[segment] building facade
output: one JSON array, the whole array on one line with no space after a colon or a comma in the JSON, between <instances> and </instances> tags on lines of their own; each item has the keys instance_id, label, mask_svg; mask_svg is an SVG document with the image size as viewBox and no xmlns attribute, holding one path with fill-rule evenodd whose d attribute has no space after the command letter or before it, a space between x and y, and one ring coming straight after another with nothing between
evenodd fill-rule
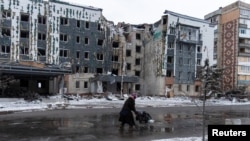
<instances>
[{"instance_id":1,"label":"building facade","mask_svg":"<svg viewBox=\"0 0 250 141\"><path fill-rule=\"evenodd\" d=\"M225 92L230 90L239 88L239 87L243 86L247 87L248 92L250 89L250 56L249 52L250 44L250 4L240 1L238 1L224 7L221 7L217 10L205 15L205 19L216 26L215 35L215 47L217 54L215 57L217 59L218 67L220 68L224 68L225 70L223 75L222 88Z\"/></svg>"},{"instance_id":2,"label":"building facade","mask_svg":"<svg viewBox=\"0 0 250 141\"><path fill-rule=\"evenodd\" d=\"M183 95L196 96L201 93L201 82L197 81L196 76L197 70L202 66L204 66L205 59L209 59L211 64L215 63L213 57L213 33L214 27L210 26L210 25L207 21L169 11L165 11L165 12L160 21L156 22L153 27L153 34L151 40L147 44L145 48L145 57L147 64L145 64L146 87L146 92L151 95L157 95L157 94L170 96L173 95Z\"/></svg>"},{"instance_id":3,"label":"building facade","mask_svg":"<svg viewBox=\"0 0 250 141\"><path fill-rule=\"evenodd\" d=\"M197 80L197 72L204 64L205 59L209 59L210 64L215 64L214 53L214 27L210 25L210 22L170 11L165 11L160 20L152 24L145 24L135 25L123 23L119 23L115 26L113 22L107 20L102 14L102 9L89 6L82 6L66 2L55 0L44 1L40 0L2 0L0 3L0 43L1 47L0 54L0 76L13 76L17 81L16 86L40 93L96 94L101 94L109 92L117 94L127 94L135 92L141 95L163 95L168 96L181 95L198 96L201 92L202 83ZM242 43L248 41L241 39Z\"/></svg>"}]
</instances>

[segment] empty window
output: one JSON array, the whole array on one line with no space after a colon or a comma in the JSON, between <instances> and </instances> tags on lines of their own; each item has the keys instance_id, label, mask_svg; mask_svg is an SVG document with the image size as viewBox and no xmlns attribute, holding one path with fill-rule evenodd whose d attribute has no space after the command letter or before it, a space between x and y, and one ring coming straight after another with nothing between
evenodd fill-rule
<instances>
[{"instance_id":1,"label":"empty window","mask_svg":"<svg viewBox=\"0 0 250 141\"><path fill-rule=\"evenodd\" d=\"M84 88L88 88L88 82L86 81L84 81Z\"/></svg>"},{"instance_id":2,"label":"empty window","mask_svg":"<svg viewBox=\"0 0 250 141\"><path fill-rule=\"evenodd\" d=\"M89 59L89 52L84 52L84 59Z\"/></svg>"},{"instance_id":3,"label":"empty window","mask_svg":"<svg viewBox=\"0 0 250 141\"><path fill-rule=\"evenodd\" d=\"M10 53L10 46L8 46L2 45L1 48L1 53Z\"/></svg>"},{"instance_id":4,"label":"empty window","mask_svg":"<svg viewBox=\"0 0 250 141\"><path fill-rule=\"evenodd\" d=\"M89 68L88 67L84 67L84 73L88 73L89 72Z\"/></svg>"},{"instance_id":5,"label":"empty window","mask_svg":"<svg viewBox=\"0 0 250 141\"><path fill-rule=\"evenodd\" d=\"M80 81L76 81L75 84L75 88L80 88Z\"/></svg>"},{"instance_id":6,"label":"empty window","mask_svg":"<svg viewBox=\"0 0 250 141\"><path fill-rule=\"evenodd\" d=\"M85 24L85 28L89 29L89 22L86 21Z\"/></svg>"},{"instance_id":7,"label":"empty window","mask_svg":"<svg viewBox=\"0 0 250 141\"><path fill-rule=\"evenodd\" d=\"M140 71L135 71L135 76L140 76Z\"/></svg>"},{"instance_id":8,"label":"empty window","mask_svg":"<svg viewBox=\"0 0 250 141\"><path fill-rule=\"evenodd\" d=\"M81 25L81 21L79 20L76 21L76 25L79 29Z\"/></svg>"},{"instance_id":9,"label":"empty window","mask_svg":"<svg viewBox=\"0 0 250 141\"><path fill-rule=\"evenodd\" d=\"M138 90L136 91L140 90L140 84L136 84L135 86L135 90Z\"/></svg>"},{"instance_id":10,"label":"empty window","mask_svg":"<svg viewBox=\"0 0 250 141\"><path fill-rule=\"evenodd\" d=\"M167 74L166 75L167 77L171 77L172 75L172 71L171 70L167 70Z\"/></svg>"},{"instance_id":11,"label":"empty window","mask_svg":"<svg viewBox=\"0 0 250 141\"><path fill-rule=\"evenodd\" d=\"M45 56L46 54L46 53L45 49L39 48L38 49L38 56Z\"/></svg>"},{"instance_id":12,"label":"empty window","mask_svg":"<svg viewBox=\"0 0 250 141\"><path fill-rule=\"evenodd\" d=\"M41 24L46 24L46 17L44 16L38 16L38 23Z\"/></svg>"},{"instance_id":13,"label":"empty window","mask_svg":"<svg viewBox=\"0 0 250 141\"><path fill-rule=\"evenodd\" d=\"M174 43L173 42L169 42L168 45L168 47L169 49L174 48Z\"/></svg>"},{"instance_id":14,"label":"empty window","mask_svg":"<svg viewBox=\"0 0 250 141\"><path fill-rule=\"evenodd\" d=\"M119 55L113 55L112 58L113 63L114 62L118 62L119 57L117 56Z\"/></svg>"},{"instance_id":15,"label":"empty window","mask_svg":"<svg viewBox=\"0 0 250 141\"><path fill-rule=\"evenodd\" d=\"M10 18L11 16L11 12L6 10L2 12L2 18L6 19L4 18Z\"/></svg>"},{"instance_id":16,"label":"empty window","mask_svg":"<svg viewBox=\"0 0 250 141\"><path fill-rule=\"evenodd\" d=\"M126 69L129 70L131 70L131 64L129 63L126 64Z\"/></svg>"},{"instance_id":17,"label":"empty window","mask_svg":"<svg viewBox=\"0 0 250 141\"><path fill-rule=\"evenodd\" d=\"M103 44L103 40L102 39L98 39L98 41L97 45L102 46Z\"/></svg>"},{"instance_id":18,"label":"empty window","mask_svg":"<svg viewBox=\"0 0 250 141\"><path fill-rule=\"evenodd\" d=\"M29 20L29 15L27 14L21 14L21 21L23 21L28 22Z\"/></svg>"},{"instance_id":19,"label":"empty window","mask_svg":"<svg viewBox=\"0 0 250 141\"><path fill-rule=\"evenodd\" d=\"M101 24L98 24L98 28L97 26L98 31L101 31Z\"/></svg>"},{"instance_id":20,"label":"empty window","mask_svg":"<svg viewBox=\"0 0 250 141\"><path fill-rule=\"evenodd\" d=\"M98 52L96 58L97 56L97 60L103 60L103 54L99 53Z\"/></svg>"},{"instance_id":21,"label":"empty window","mask_svg":"<svg viewBox=\"0 0 250 141\"><path fill-rule=\"evenodd\" d=\"M195 86L195 92L199 92L200 91L200 87L199 86Z\"/></svg>"},{"instance_id":22,"label":"empty window","mask_svg":"<svg viewBox=\"0 0 250 141\"><path fill-rule=\"evenodd\" d=\"M197 52L200 53L201 51L201 46L197 46Z\"/></svg>"},{"instance_id":23,"label":"empty window","mask_svg":"<svg viewBox=\"0 0 250 141\"><path fill-rule=\"evenodd\" d=\"M173 63L173 57L172 56L168 56L167 59L167 63Z\"/></svg>"},{"instance_id":24,"label":"empty window","mask_svg":"<svg viewBox=\"0 0 250 141\"><path fill-rule=\"evenodd\" d=\"M187 85L186 90L188 93L190 90L190 85Z\"/></svg>"},{"instance_id":25,"label":"empty window","mask_svg":"<svg viewBox=\"0 0 250 141\"><path fill-rule=\"evenodd\" d=\"M85 45L88 45L89 43L89 38L85 37L84 41Z\"/></svg>"},{"instance_id":26,"label":"empty window","mask_svg":"<svg viewBox=\"0 0 250 141\"><path fill-rule=\"evenodd\" d=\"M8 37L12 36L11 35L11 30L8 28L2 28L2 35Z\"/></svg>"},{"instance_id":27,"label":"empty window","mask_svg":"<svg viewBox=\"0 0 250 141\"><path fill-rule=\"evenodd\" d=\"M67 42L68 40L68 36L65 34L60 34L60 41Z\"/></svg>"},{"instance_id":28,"label":"empty window","mask_svg":"<svg viewBox=\"0 0 250 141\"><path fill-rule=\"evenodd\" d=\"M38 33L38 40L46 40L46 34L44 33Z\"/></svg>"},{"instance_id":29,"label":"empty window","mask_svg":"<svg viewBox=\"0 0 250 141\"><path fill-rule=\"evenodd\" d=\"M135 65L140 65L140 59L138 57L135 61Z\"/></svg>"},{"instance_id":30,"label":"empty window","mask_svg":"<svg viewBox=\"0 0 250 141\"><path fill-rule=\"evenodd\" d=\"M63 25L68 25L68 18L65 18L61 17L60 20L60 24Z\"/></svg>"},{"instance_id":31,"label":"empty window","mask_svg":"<svg viewBox=\"0 0 250 141\"><path fill-rule=\"evenodd\" d=\"M80 43L80 36L76 36L76 42L79 43Z\"/></svg>"},{"instance_id":32,"label":"empty window","mask_svg":"<svg viewBox=\"0 0 250 141\"><path fill-rule=\"evenodd\" d=\"M76 54L76 58L79 59L80 57L80 51L77 51Z\"/></svg>"},{"instance_id":33,"label":"empty window","mask_svg":"<svg viewBox=\"0 0 250 141\"><path fill-rule=\"evenodd\" d=\"M136 38L137 40L141 40L141 35L138 33L136 33Z\"/></svg>"},{"instance_id":34,"label":"empty window","mask_svg":"<svg viewBox=\"0 0 250 141\"><path fill-rule=\"evenodd\" d=\"M20 54L27 55L29 54L29 50L28 46L20 46Z\"/></svg>"},{"instance_id":35,"label":"empty window","mask_svg":"<svg viewBox=\"0 0 250 141\"><path fill-rule=\"evenodd\" d=\"M119 42L113 42L112 46L114 47L112 48L119 48Z\"/></svg>"},{"instance_id":36,"label":"empty window","mask_svg":"<svg viewBox=\"0 0 250 141\"><path fill-rule=\"evenodd\" d=\"M27 31L21 30L20 33L20 38L29 38L29 31Z\"/></svg>"},{"instance_id":37,"label":"empty window","mask_svg":"<svg viewBox=\"0 0 250 141\"><path fill-rule=\"evenodd\" d=\"M60 57L68 57L69 53L68 54L68 50L61 49L60 52Z\"/></svg>"},{"instance_id":38,"label":"empty window","mask_svg":"<svg viewBox=\"0 0 250 141\"><path fill-rule=\"evenodd\" d=\"M103 69L101 68L96 68L96 73L102 74L103 73Z\"/></svg>"},{"instance_id":39,"label":"empty window","mask_svg":"<svg viewBox=\"0 0 250 141\"><path fill-rule=\"evenodd\" d=\"M167 18L163 18L163 25L167 24Z\"/></svg>"},{"instance_id":40,"label":"empty window","mask_svg":"<svg viewBox=\"0 0 250 141\"><path fill-rule=\"evenodd\" d=\"M131 50L126 50L126 57L130 57L131 55Z\"/></svg>"},{"instance_id":41,"label":"empty window","mask_svg":"<svg viewBox=\"0 0 250 141\"><path fill-rule=\"evenodd\" d=\"M141 53L141 46L136 46L136 51L137 53Z\"/></svg>"}]
</instances>

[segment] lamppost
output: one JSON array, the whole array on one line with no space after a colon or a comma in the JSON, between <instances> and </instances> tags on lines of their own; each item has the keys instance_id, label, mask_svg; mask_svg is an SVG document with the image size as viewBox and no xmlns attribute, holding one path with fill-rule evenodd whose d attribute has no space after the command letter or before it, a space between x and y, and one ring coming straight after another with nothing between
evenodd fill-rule
<instances>
[{"instance_id":1,"label":"lamppost","mask_svg":"<svg viewBox=\"0 0 250 141\"><path fill-rule=\"evenodd\" d=\"M204 87L203 102L203 108L202 112L203 118L203 132L202 141L205 141L205 124L206 126L205 121L205 115L206 117L205 112L205 104L206 100L207 88L207 81L209 70L209 61L207 58L205 61L205 77L204 81L205 79Z\"/></svg>"}]
</instances>

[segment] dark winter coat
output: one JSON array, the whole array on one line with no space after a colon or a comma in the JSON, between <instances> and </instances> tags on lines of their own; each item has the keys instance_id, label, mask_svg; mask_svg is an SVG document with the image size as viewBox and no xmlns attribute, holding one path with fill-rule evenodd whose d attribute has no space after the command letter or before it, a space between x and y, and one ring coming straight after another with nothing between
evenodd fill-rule
<instances>
[{"instance_id":1,"label":"dark winter coat","mask_svg":"<svg viewBox=\"0 0 250 141\"><path fill-rule=\"evenodd\" d=\"M131 97L129 97L125 102L120 112L120 114L119 121L122 122L123 126L126 123L130 125L131 126L135 125L135 123L132 111L135 113L136 113L135 102L135 100Z\"/></svg>"}]
</instances>

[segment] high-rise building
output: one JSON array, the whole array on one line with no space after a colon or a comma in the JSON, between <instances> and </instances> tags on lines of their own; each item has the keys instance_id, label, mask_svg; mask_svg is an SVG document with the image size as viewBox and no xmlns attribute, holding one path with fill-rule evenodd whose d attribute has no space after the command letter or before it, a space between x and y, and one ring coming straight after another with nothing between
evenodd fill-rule
<instances>
[{"instance_id":1,"label":"high-rise building","mask_svg":"<svg viewBox=\"0 0 250 141\"><path fill-rule=\"evenodd\" d=\"M222 90L226 92L233 89L237 89L241 87L247 87L248 92L250 89L250 4L241 1L237 1L224 7L220 7L219 9L212 12L206 15L205 16L205 20L216 26L215 35L214 46L216 52L214 58L217 58L218 68L224 68L225 70L223 74L222 86Z\"/></svg>"},{"instance_id":2,"label":"high-rise building","mask_svg":"<svg viewBox=\"0 0 250 141\"><path fill-rule=\"evenodd\" d=\"M158 95L156 94L172 96L173 95L181 95L196 96L201 94L202 85L200 81L196 81L197 79L197 70L202 66L204 66L205 59L208 59L211 65L215 63L213 57L213 49L214 27L210 25L207 21L200 19L181 14L166 10L164 14L161 19L157 22L153 24L152 34L152 38L146 43L145 50L145 74L145 83L144 92L151 95Z\"/></svg>"}]
</instances>

